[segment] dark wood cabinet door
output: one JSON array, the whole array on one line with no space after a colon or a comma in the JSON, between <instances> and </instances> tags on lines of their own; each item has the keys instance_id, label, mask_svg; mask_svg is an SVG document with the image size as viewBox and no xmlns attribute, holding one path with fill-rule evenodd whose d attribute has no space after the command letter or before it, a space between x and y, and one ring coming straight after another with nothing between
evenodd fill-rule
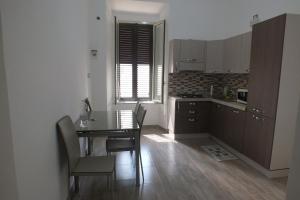
<instances>
[{"instance_id":1,"label":"dark wood cabinet door","mask_svg":"<svg viewBox=\"0 0 300 200\"><path fill-rule=\"evenodd\" d=\"M176 110L175 123L175 134L179 134L198 133L206 133L208 132L209 124L210 106L210 102L190 101L188 102L177 102Z\"/></svg>"},{"instance_id":2,"label":"dark wood cabinet door","mask_svg":"<svg viewBox=\"0 0 300 200\"><path fill-rule=\"evenodd\" d=\"M244 144L243 153L250 158L259 164L266 168L270 169L270 162L271 158L274 127L275 122L273 119L254 114L248 111L246 117L246 122L244 140Z\"/></svg>"},{"instance_id":3,"label":"dark wood cabinet door","mask_svg":"<svg viewBox=\"0 0 300 200\"><path fill-rule=\"evenodd\" d=\"M275 117L277 108L277 103L281 69L282 61L283 48L285 28L286 14L281 16L277 17L258 24L254 25L252 39L250 73L248 89L249 89L248 107L250 111L270 117Z\"/></svg>"},{"instance_id":4,"label":"dark wood cabinet door","mask_svg":"<svg viewBox=\"0 0 300 200\"><path fill-rule=\"evenodd\" d=\"M263 76L262 76L265 63L265 50L267 35L267 27L265 23L264 22L258 24L253 27L252 36L251 54L250 67L250 73L248 87L248 109L256 113L256 109L261 107L260 104L260 96L263 91L263 87L262 82Z\"/></svg>"},{"instance_id":5,"label":"dark wood cabinet door","mask_svg":"<svg viewBox=\"0 0 300 200\"><path fill-rule=\"evenodd\" d=\"M245 127L245 118L246 116L244 111L239 110L227 107L226 106L225 111L224 136L224 142L226 143L233 148L240 152L242 152L243 148L243 143Z\"/></svg>"},{"instance_id":6,"label":"dark wood cabinet door","mask_svg":"<svg viewBox=\"0 0 300 200\"><path fill-rule=\"evenodd\" d=\"M260 100L261 110L258 112L269 117L275 117L277 108L278 97L282 62L285 29L286 15L281 16L277 17L270 20L266 22L267 32L267 36L265 46L265 60L262 75L260 82L263 87L263 91L260 95Z\"/></svg>"},{"instance_id":7,"label":"dark wood cabinet door","mask_svg":"<svg viewBox=\"0 0 300 200\"><path fill-rule=\"evenodd\" d=\"M211 110L211 103L209 102L199 102L198 107L198 115L197 113L198 121L199 121L198 124L199 131L203 133L208 133L209 131L209 122L210 118L209 118Z\"/></svg>"},{"instance_id":8,"label":"dark wood cabinet door","mask_svg":"<svg viewBox=\"0 0 300 200\"><path fill-rule=\"evenodd\" d=\"M225 139L224 138L224 123L225 119L224 110L224 106L223 106L219 104L213 103L212 106L210 118L210 131L212 135L221 140Z\"/></svg>"}]
</instances>

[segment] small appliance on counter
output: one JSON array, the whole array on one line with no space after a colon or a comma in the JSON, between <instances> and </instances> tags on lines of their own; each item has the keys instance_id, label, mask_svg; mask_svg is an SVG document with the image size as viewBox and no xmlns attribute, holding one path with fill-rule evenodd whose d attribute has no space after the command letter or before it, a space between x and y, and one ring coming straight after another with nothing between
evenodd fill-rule
<instances>
[{"instance_id":1,"label":"small appliance on counter","mask_svg":"<svg viewBox=\"0 0 300 200\"><path fill-rule=\"evenodd\" d=\"M237 102L240 103L247 104L248 94L248 89L238 89L237 92Z\"/></svg>"}]
</instances>

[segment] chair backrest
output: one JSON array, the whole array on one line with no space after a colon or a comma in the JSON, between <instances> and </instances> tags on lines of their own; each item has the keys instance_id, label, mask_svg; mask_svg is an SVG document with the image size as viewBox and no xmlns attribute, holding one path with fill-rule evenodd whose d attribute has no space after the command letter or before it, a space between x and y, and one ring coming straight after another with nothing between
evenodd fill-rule
<instances>
[{"instance_id":1,"label":"chair backrest","mask_svg":"<svg viewBox=\"0 0 300 200\"><path fill-rule=\"evenodd\" d=\"M92 108L90 102L88 98L84 99L84 102L86 106L86 112L88 112L92 111Z\"/></svg>"},{"instance_id":2,"label":"chair backrest","mask_svg":"<svg viewBox=\"0 0 300 200\"><path fill-rule=\"evenodd\" d=\"M69 165L70 170L72 171L75 167L80 157L80 148L79 139L76 133L75 127L73 123L71 118L69 116L65 116L57 122L58 131L59 133L62 137L67 153L67 154Z\"/></svg>"},{"instance_id":3,"label":"chair backrest","mask_svg":"<svg viewBox=\"0 0 300 200\"><path fill-rule=\"evenodd\" d=\"M137 101L134 111L134 112L137 116L140 106L142 105L138 102Z\"/></svg>"},{"instance_id":4,"label":"chair backrest","mask_svg":"<svg viewBox=\"0 0 300 200\"><path fill-rule=\"evenodd\" d=\"M144 120L147 110L144 110L146 109L142 106L140 106L140 107L137 114L137 120L139 124L140 128L142 128Z\"/></svg>"}]
</instances>

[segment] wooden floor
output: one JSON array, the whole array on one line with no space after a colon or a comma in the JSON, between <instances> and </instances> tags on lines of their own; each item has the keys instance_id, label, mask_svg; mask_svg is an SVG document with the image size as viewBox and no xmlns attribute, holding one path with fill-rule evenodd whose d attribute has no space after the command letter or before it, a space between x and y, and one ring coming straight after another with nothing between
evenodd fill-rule
<instances>
[{"instance_id":1,"label":"wooden floor","mask_svg":"<svg viewBox=\"0 0 300 200\"><path fill-rule=\"evenodd\" d=\"M138 189L135 184L134 155L132 156L127 152L117 154L117 180L114 192L109 192L106 187L106 177L100 177L93 178L89 177L83 177L80 181L80 192L73 198L77 200L91 200L108 199L133 200L137 199L154 200L215 200L281 200L285 199L286 192L287 178L273 179L268 179L250 167L240 160L217 162L205 153L200 146L206 144L213 144L214 142L209 139L198 139L173 141L161 135L162 131L157 129L147 129L143 131L142 144L142 153L145 176L145 182ZM94 150L95 155L105 155L105 139L95 139Z\"/></svg>"}]
</instances>

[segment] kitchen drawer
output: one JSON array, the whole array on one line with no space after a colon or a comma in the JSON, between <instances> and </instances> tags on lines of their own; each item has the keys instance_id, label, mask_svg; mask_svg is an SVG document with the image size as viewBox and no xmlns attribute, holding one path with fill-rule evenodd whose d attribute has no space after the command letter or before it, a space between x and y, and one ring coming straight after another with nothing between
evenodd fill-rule
<instances>
[{"instance_id":1,"label":"kitchen drawer","mask_svg":"<svg viewBox=\"0 0 300 200\"><path fill-rule=\"evenodd\" d=\"M209 116L210 112L211 104L210 102L192 101L188 102L177 102L176 106L175 127L175 133L182 133L180 134L189 133L199 133L208 132L209 122Z\"/></svg>"}]
</instances>

